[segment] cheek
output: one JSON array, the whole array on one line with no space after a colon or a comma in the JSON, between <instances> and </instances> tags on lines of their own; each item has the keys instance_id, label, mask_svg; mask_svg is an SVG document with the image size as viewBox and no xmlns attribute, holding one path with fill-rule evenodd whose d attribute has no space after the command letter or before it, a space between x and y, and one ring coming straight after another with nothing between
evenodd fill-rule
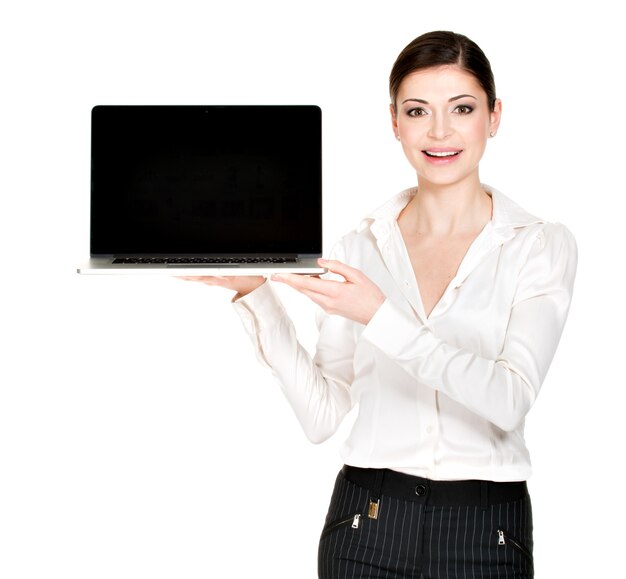
<instances>
[{"instance_id":1,"label":"cheek","mask_svg":"<svg viewBox=\"0 0 626 579\"><path fill-rule=\"evenodd\" d=\"M482 117L475 119L473 123L468 123L466 127L466 132L467 138L474 142L486 141L489 135L489 119Z\"/></svg>"},{"instance_id":2,"label":"cheek","mask_svg":"<svg viewBox=\"0 0 626 579\"><path fill-rule=\"evenodd\" d=\"M398 131L401 136L403 141L408 143L409 142L413 143L417 141L421 138L423 131L421 131L419 125L415 124L407 123L398 123Z\"/></svg>"},{"instance_id":3,"label":"cheek","mask_svg":"<svg viewBox=\"0 0 626 579\"><path fill-rule=\"evenodd\" d=\"M403 139L402 144L402 149L405 157L409 163L415 170L419 170L421 165L425 164L424 163L420 149L416 145L412 143L407 139Z\"/></svg>"},{"instance_id":4,"label":"cheek","mask_svg":"<svg viewBox=\"0 0 626 579\"><path fill-rule=\"evenodd\" d=\"M462 132L465 138L470 142L475 143L479 141L485 140L488 134L488 125L482 118L478 118L470 122L466 122L463 127L459 127L460 132Z\"/></svg>"}]
</instances>

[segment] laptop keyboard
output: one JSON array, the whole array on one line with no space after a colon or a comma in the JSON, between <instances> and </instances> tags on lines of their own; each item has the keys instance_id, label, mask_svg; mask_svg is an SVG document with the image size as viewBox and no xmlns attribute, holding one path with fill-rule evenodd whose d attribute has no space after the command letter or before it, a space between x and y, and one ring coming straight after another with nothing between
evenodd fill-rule
<instances>
[{"instance_id":1,"label":"laptop keyboard","mask_svg":"<svg viewBox=\"0 0 626 579\"><path fill-rule=\"evenodd\" d=\"M191 264L204 264L211 265L215 264L219 265L228 264L267 264L296 263L298 258L278 257L240 257L236 258L196 257L139 257L135 258L126 257L122 258L114 258L113 264L174 264L178 265Z\"/></svg>"}]
</instances>

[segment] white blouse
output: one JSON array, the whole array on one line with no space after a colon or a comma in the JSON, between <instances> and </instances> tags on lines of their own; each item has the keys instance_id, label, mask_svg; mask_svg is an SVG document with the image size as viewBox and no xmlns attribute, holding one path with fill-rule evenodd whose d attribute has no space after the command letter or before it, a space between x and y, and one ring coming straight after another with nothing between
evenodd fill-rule
<instances>
[{"instance_id":1,"label":"white blouse","mask_svg":"<svg viewBox=\"0 0 626 579\"><path fill-rule=\"evenodd\" d=\"M387 468L436 480L481 479L499 481L525 480L531 475L530 459L524 440L524 419L535 400L553 359L569 310L577 265L577 245L571 232L563 225L534 217L496 189L483 185L493 202L492 218L471 244L455 276L427 318L406 248L396 218L418 189L405 190L368 217L334 247L331 257L363 271L385 294L386 300L366 326L322 311L318 316L319 338L314 358L299 344L291 321L268 281L253 292L233 302L255 346L258 358L274 372L310 441L321 442L331 436L354 405L359 404L358 414L348 439L340 449L344 463L365 468Z\"/></svg>"}]
</instances>

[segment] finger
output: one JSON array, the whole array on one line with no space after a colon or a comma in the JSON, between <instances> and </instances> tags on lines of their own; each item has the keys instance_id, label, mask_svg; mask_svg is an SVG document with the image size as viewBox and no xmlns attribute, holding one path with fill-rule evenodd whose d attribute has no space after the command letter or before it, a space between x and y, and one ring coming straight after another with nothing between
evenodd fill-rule
<instances>
[{"instance_id":1,"label":"finger","mask_svg":"<svg viewBox=\"0 0 626 579\"><path fill-rule=\"evenodd\" d=\"M221 276L174 276L178 279L186 281L198 282L203 283L209 285L223 285L229 281L229 278Z\"/></svg>"},{"instance_id":2,"label":"finger","mask_svg":"<svg viewBox=\"0 0 626 579\"><path fill-rule=\"evenodd\" d=\"M318 263L333 273L337 273L349 281L359 281L363 276L362 272L337 260L326 260L320 259Z\"/></svg>"},{"instance_id":3,"label":"finger","mask_svg":"<svg viewBox=\"0 0 626 579\"><path fill-rule=\"evenodd\" d=\"M334 313L334 305L336 297L327 293L321 293L305 287L294 287L294 289L309 299L328 313Z\"/></svg>"},{"instance_id":4,"label":"finger","mask_svg":"<svg viewBox=\"0 0 626 579\"><path fill-rule=\"evenodd\" d=\"M328 313L329 313L330 301L329 296L313 291L305 289L301 289L297 290L308 298Z\"/></svg>"},{"instance_id":5,"label":"finger","mask_svg":"<svg viewBox=\"0 0 626 579\"><path fill-rule=\"evenodd\" d=\"M330 280L324 280L317 277L308 276L293 274L276 274L272 276L272 280L282 282L299 291L313 291L320 294L327 295L334 295L337 285L343 283Z\"/></svg>"},{"instance_id":6,"label":"finger","mask_svg":"<svg viewBox=\"0 0 626 579\"><path fill-rule=\"evenodd\" d=\"M188 281L204 282L209 278L206 276L175 276L176 278L181 280Z\"/></svg>"}]
</instances>

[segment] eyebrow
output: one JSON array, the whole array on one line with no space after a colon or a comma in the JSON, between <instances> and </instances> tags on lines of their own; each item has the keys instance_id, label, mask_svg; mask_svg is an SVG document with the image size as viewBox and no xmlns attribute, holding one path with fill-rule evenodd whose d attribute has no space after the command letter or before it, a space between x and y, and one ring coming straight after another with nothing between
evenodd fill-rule
<instances>
[{"instance_id":1,"label":"eyebrow","mask_svg":"<svg viewBox=\"0 0 626 579\"><path fill-rule=\"evenodd\" d=\"M478 100L475 96L468 94L462 94L448 99L448 102L453 102L460 99L467 97L474 98L472 99ZM424 104L431 104L427 101L422 99L414 98L409 98L404 100L401 104L403 104L407 102L418 102Z\"/></svg>"}]
</instances>

